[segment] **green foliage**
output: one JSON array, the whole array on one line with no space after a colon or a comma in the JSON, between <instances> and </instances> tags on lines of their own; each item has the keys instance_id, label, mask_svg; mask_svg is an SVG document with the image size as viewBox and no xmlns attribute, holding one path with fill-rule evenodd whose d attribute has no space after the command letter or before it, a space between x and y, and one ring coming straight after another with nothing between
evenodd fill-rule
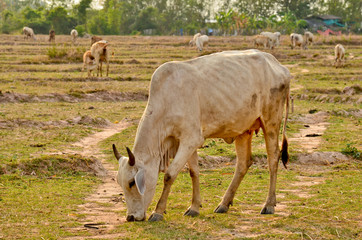
<instances>
[{"instance_id":1,"label":"green foliage","mask_svg":"<svg viewBox=\"0 0 362 240\"><path fill-rule=\"evenodd\" d=\"M49 11L49 15L47 16L47 20L50 21L52 26L56 33L57 34L69 34L70 32L76 24L76 19L73 17L69 16L67 10L63 7L58 7L54 8Z\"/></svg>"},{"instance_id":2,"label":"green foliage","mask_svg":"<svg viewBox=\"0 0 362 240\"><path fill-rule=\"evenodd\" d=\"M48 47L47 53L48 57L52 59L53 58L61 58L67 55L67 49L65 48L59 48L55 45L54 45L49 48Z\"/></svg>"},{"instance_id":3,"label":"green foliage","mask_svg":"<svg viewBox=\"0 0 362 240\"><path fill-rule=\"evenodd\" d=\"M82 59L83 53L87 50L83 47L72 48L66 45L60 46L53 45L47 49L47 56L51 59L58 59L65 58L70 61L74 61L79 62L77 61L82 61Z\"/></svg>"},{"instance_id":4,"label":"green foliage","mask_svg":"<svg viewBox=\"0 0 362 240\"><path fill-rule=\"evenodd\" d=\"M148 7L140 12L137 17L136 20L134 27L134 30L141 31L148 29L153 29L157 28L157 19L158 13L157 9L152 7Z\"/></svg>"},{"instance_id":5,"label":"green foliage","mask_svg":"<svg viewBox=\"0 0 362 240\"><path fill-rule=\"evenodd\" d=\"M5 9L7 10L2 11L1 16L0 27L1 25L1 33L9 34L10 33L16 30L21 28L21 24L20 19L17 18L15 13L12 11Z\"/></svg>"},{"instance_id":6,"label":"green foliage","mask_svg":"<svg viewBox=\"0 0 362 240\"><path fill-rule=\"evenodd\" d=\"M77 17L78 24L85 24L87 16L87 9L90 8L90 3L91 5L92 0L81 0L78 4L74 6L75 14Z\"/></svg>"},{"instance_id":7,"label":"green foliage","mask_svg":"<svg viewBox=\"0 0 362 240\"><path fill-rule=\"evenodd\" d=\"M346 146L346 148L343 148L342 151L343 154L349 155L356 159L361 160L362 160L362 155L360 151L350 143L349 142Z\"/></svg>"},{"instance_id":8,"label":"green foliage","mask_svg":"<svg viewBox=\"0 0 362 240\"><path fill-rule=\"evenodd\" d=\"M86 31L85 30L85 26L83 25L78 25L74 28L77 30L79 37L83 37Z\"/></svg>"},{"instance_id":9,"label":"green foliage","mask_svg":"<svg viewBox=\"0 0 362 240\"><path fill-rule=\"evenodd\" d=\"M1 32L10 33L15 30L19 30L24 26L35 26L35 33L46 33L53 27L57 34L68 34L71 29L78 25L84 25L86 32L103 35L130 34L134 31L143 33L145 29L155 29L157 34L164 34L179 33L182 28L186 33L193 34L202 30L206 27L205 20L212 18L216 0L205 1L197 0L159 0L155 1L109 0L102 1L103 9L91 9L92 0L82 0L78 1L64 0L43 1L25 0L3 0L6 4L4 9L0 9L2 13L1 21ZM332 14L342 17L344 22L355 32L361 31L360 27L361 17L361 5L359 0L334 1L312 0L304 1L300 0L290 1L275 0L271 1L255 0L240 0L236 1L218 1L220 11L215 14L215 19L219 22L212 27L220 28L223 34L255 34L262 29L270 31L282 31L283 33L300 32L308 26L302 19L309 15Z\"/></svg>"},{"instance_id":10,"label":"green foliage","mask_svg":"<svg viewBox=\"0 0 362 240\"><path fill-rule=\"evenodd\" d=\"M27 26L33 29L36 35L37 34L48 34L51 27L51 23L48 21L41 19L35 19L34 21L28 22Z\"/></svg>"}]
</instances>

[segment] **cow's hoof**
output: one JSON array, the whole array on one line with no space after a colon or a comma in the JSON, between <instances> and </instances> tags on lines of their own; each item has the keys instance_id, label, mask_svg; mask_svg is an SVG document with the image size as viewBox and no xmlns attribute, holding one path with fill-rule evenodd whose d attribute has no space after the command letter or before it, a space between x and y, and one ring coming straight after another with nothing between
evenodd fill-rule
<instances>
[{"instance_id":1,"label":"cow's hoof","mask_svg":"<svg viewBox=\"0 0 362 240\"><path fill-rule=\"evenodd\" d=\"M199 212L192 210L189 208L184 214L184 216L188 216L195 217L199 215Z\"/></svg>"},{"instance_id":2,"label":"cow's hoof","mask_svg":"<svg viewBox=\"0 0 362 240\"><path fill-rule=\"evenodd\" d=\"M228 207L224 205L219 205L214 211L214 213L226 213L228 211Z\"/></svg>"},{"instance_id":3,"label":"cow's hoof","mask_svg":"<svg viewBox=\"0 0 362 240\"><path fill-rule=\"evenodd\" d=\"M274 206L265 206L261 211L260 213L263 214L274 214Z\"/></svg>"},{"instance_id":4,"label":"cow's hoof","mask_svg":"<svg viewBox=\"0 0 362 240\"><path fill-rule=\"evenodd\" d=\"M158 221L162 221L163 219L163 215L158 213L151 213L153 214L149 217L148 221L153 222Z\"/></svg>"}]
</instances>

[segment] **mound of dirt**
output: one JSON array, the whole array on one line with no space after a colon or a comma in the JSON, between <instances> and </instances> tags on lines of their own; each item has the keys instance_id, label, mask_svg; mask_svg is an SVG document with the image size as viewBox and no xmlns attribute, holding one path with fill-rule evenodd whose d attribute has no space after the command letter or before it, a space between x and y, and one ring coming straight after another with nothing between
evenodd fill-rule
<instances>
[{"instance_id":1,"label":"mound of dirt","mask_svg":"<svg viewBox=\"0 0 362 240\"><path fill-rule=\"evenodd\" d=\"M133 59L131 60L126 62L126 63L131 64L140 64L141 62L135 59Z\"/></svg>"},{"instance_id":2,"label":"mound of dirt","mask_svg":"<svg viewBox=\"0 0 362 240\"><path fill-rule=\"evenodd\" d=\"M360 85L357 84L352 86L346 87L344 88L343 91L344 94L349 95L361 94L362 93L362 89Z\"/></svg>"},{"instance_id":3,"label":"mound of dirt","mask_svg":"<svg viewBox=\"0 0 362 240\"><path fill-rule=\"evenodd\" d=\"M104 128L105 127L107 127L113 124L108 120L100 117L94 118L92 118L88 116L79 116L67 121L73 124L87 125L91 125Z\"/></svg>"},{"instance_id":4,"label":"mound of dirt","mask_svg":"<svg viewBox=\"0 0 362 240\"><path fill-rule=\"evenodd\" d=\"M298 163L308 165L329 165L344 162L349 160L349 158L341 153L337 152L312 152L314 153L306 154L298 154L297 159Z\"/></svg>"},{"instance_id":5,"label":"mound of dirt","mask_svg":"<svg viewBox=\"0 0 362 240\"><path fill-rule=\"evenodd\" d=\"M85 125L94 126L100 128L105 128L111 126L112 124L109 120L99 117L94 118L87 116L78 116L71 119L66 120L48 121L38 121L23 119L4 120L0 120L0 129L11 129L19 127L41 128L48 127L62 127L72 125Z\"/></svg>"},{"instance_id":6,"label":"mound of dirt","mask_svg":"<svg viewBox=\"0 0 362 240\"><path fill-rule=\"evenodd\" d=\"M357 118L362 118L362 109L347 109L349 110L344 110L332 111L331 114L338 116L344 116L348 117L349 116L353 116Z\"/></svg>"},{"instance_id":7,"label":"mound of dirt","mask_svg":"<svg viewBox=\"0 0 362 240\"><path fill-rule=\"evenodd\" d=\"M30 160L21 162L17 164L3 166L0 174L5 174L12 173L20 169L23 175L30 175L51 176L58 175L66 173L75 174L81 172L86 172L90 173L94 175L101 176L105 175L106 170L105 170L100 161L94 158L87 158L82 156L78 154L74 154L70 155L62 154L64 155L50 155L44 156Z\"/></svg>"},{"instance_id":8,"label":"mound of dirt","mask_svg":"<svg viewBox=\"0 0 362 240\"><path fill-rule=\"evenodd\" d=\"M330 96L327 94L318 95L312 94L309 95L305 94L296 94L293 96L297 99L304 100L312 100L320 102L339 103L354 103L358 104L362 103L362 97L357 97L359 96L354 97L346 95L334 96Z\"/></svg>"},{"instance_id":9,"label":"mound of dirt","mask_svg":"<svg viewBox=\"0 0 362 240\"><path fill-rule=\"evenodd\" d=\"M329 114L329 113L321 111L322 112L318 112L311 114L307 114L303 116L298 117L296 120L304 123L305 124L314 124L323 122L328 118Z\"/></svg>"},{"instance_id":10,"label":"mound of dirt","mask_svg":"<svg viewBox=\"0 0 362 240\"><path fill-rule=\"evenodd\" d=\"M5 103L9 102L13 103L20 102L89 102L93 101L100 102L105 102L112 101L112 102L141 100L146 101L148 97L148 94L139 92L133 92L129 93L121 92L97 91L98 92L85 93L77 92L73 92L69 94L52 93L41 95L35 95L23 94L11 92L0 93L0 103Z\"/></svg>"},{"instance_id":11,"label":"mound of dirt","mask_svg":"<svg viewBox=\"0 0 362 240\"><path fill-rule=\"evenodd\" d=\"M204 158L199 157L199 166L206 169L219 168L220 166L227 165L234 165L235 161L227 157L219 156L207 156Z\"/></svg>"}]
</instances>

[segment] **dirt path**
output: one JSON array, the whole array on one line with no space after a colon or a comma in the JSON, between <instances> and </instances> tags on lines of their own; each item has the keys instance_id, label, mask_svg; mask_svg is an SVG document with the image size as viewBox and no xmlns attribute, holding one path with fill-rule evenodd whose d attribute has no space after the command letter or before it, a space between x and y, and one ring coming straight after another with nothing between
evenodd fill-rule
<instances>
[{"instance_id":1,"label":"dirt path","mask_svg":"<svg viewBox=\"0 0 362 240\"><path fill-rule=\"evenodd\" d=\"M328 116L328 114L324 112L317 112L319 113L305 115L307 116L300 120L304 123L304 129L300 129L299 133L295 134L293 138L289 138L290 141L298 144L302 149L308 153L314 152L319 146L322 141L322 136L324 132L329 124L326 120Z\"/></svg>"},{"instance_id":2,"label":"dirt path","mask_svg":"<svg viewBox=\"0 0 362 240\"><path fill-rule=\"evenodd\" d=\"M79 206L79 210L77 215L85 217L77 220L83 225L80 227L71 229L75 236L82 232L87 232L87 239L114 239L121 238L123 234L109 234L116 226L125 221L125 216L118 213L120 210L124 209L123 198L122 199L121 189L115 181L116 172L111 164L105 161L104 162L104 157L97 145L101 141L119 132L128 127L128 123L121 123L119 124L115 124L111 127L87 137L72 145L83 150L78 151L68 150L68 153L77 153L86 156L92 156L101 161L103 166L106 170L106 173L101 174L102 182L98 187L93 194L89 195L85 200L85 204ZM84 239L84 237L71 237L67 239Z\"/></svg>"}]
</instances>

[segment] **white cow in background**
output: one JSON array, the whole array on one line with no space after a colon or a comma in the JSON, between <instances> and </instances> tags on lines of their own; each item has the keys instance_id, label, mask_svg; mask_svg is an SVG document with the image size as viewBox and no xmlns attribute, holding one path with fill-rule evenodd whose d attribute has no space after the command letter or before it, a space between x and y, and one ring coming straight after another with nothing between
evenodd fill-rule
<instances>
[{"instance_id":1,"label":"white cow in background","mask_svg":"<svg viewBox=\"0 0 362 240\"><path fill-rule=\"evenodd\" d=\"M208 46L209 38L207 35L202 35L197 38L196 39L196 46L199 51L203 51L203 49L207 44Z\"/></svg>"},{"instance_id":2,"label":"white cow in background","mask_svg":"<svg viewBox=\"0 0 362 240\"><path fill-rule=\"evenodd\" d=\"M33 29L29 27L24 27L23 29L24 39L28 39L29 37L35 40L37 40L34 33Z\"/></svg>"},{"instance_id":3,"label":"white cow in background","mask_svg":"<svg viewBox=\"0 0 362 240\"><path fill-rule=\"evenodd\" d=\"M71 34L70 32L72 43L75 44L76 42L78 37L78 33L76 29L71 30Z\"/></svg>"},{"instance_id":4,"label":"white cow in background","mask_svg":"<svg viewBox=\"0 0 362 240\"><path fill-rule=\"evenodd\" d=\"M267 37L271 39L271 41L272 45L270 46L269 46L272 50L275 46L279 46L279 39L277 35L271 32L262 32L259 34Z\"/></svg>"},{"instance_id":5,"label":"white cow in background","mask_svg":"<svg viewBox=\"0 0 362 240\"><path fill-rule=\"evenodd\" d=\"M293 33L290 36L291 43L291 47L293 50L296 46L300 46L302 50L303 49L307 49L307 45L305 40L304 40L302 35L301 34Z\"/></svg>"},{"instance_id":6,"label":"white cow in background","mask_svg":"<svg viewBox=\"0 0 362 240\"><path fill-rule=\"evenodd\" d=\"M345 59L345 50L342 44L337 44L335 47L335 62L334 64L336 68L338 67L342 67L344 65Z\"/></svg>"},{"instance_id":7,"label":"white cow in background","mask_svg":"<svg viewBox=\"0 0 362 240\"><path fill-rule=\"evenodd\" d=\"M196 40L200 35L201 37L201 33L196 33L193 37L192 41L191 39L189 43L190 46L194 46L196 44Z\"/></svg>"}]
</instances>

